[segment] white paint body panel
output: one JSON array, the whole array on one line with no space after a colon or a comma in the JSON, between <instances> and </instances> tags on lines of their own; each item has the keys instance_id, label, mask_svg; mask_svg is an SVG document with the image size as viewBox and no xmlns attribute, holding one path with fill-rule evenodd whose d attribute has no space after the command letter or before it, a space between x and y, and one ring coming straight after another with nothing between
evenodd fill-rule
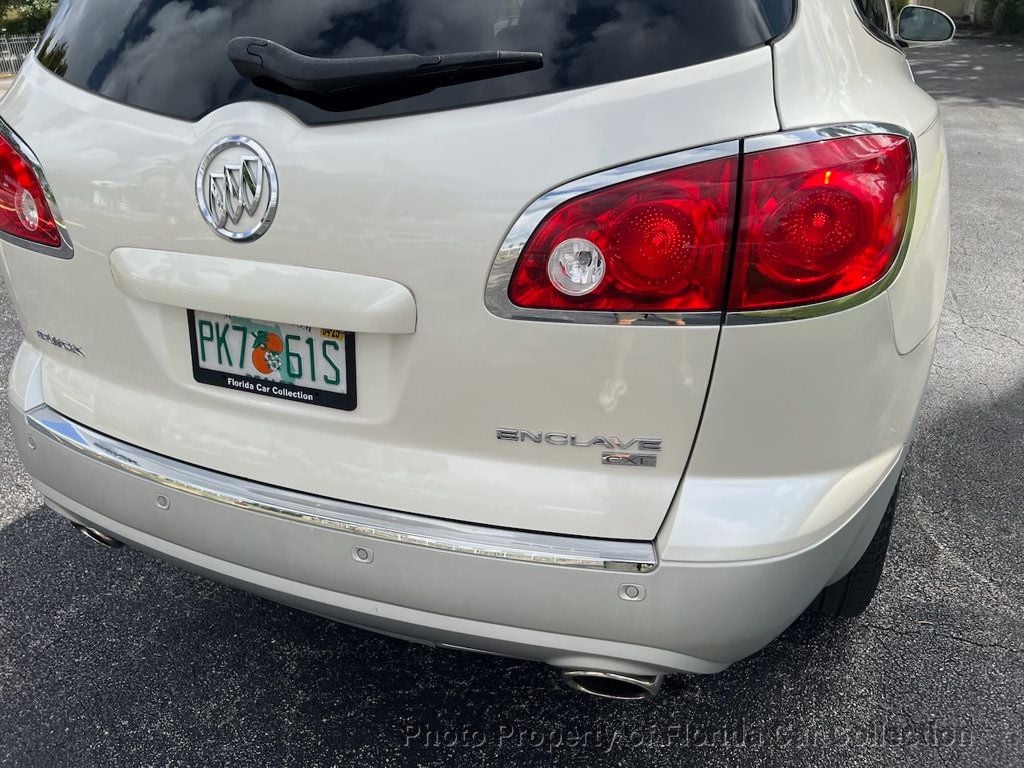
<instances>
[{"instance_id":1,"label":"white paint body panel","mask_svg":"<svg viewBox=\"0 0 1024 768\"><path fill-rule=\"evenodd\" d=\"M700 561L741 560L782 555L815 543L845 524L899 461L912 434L932 357L934 333L910 355L900 355L894 344L888 298L885 294L857 308L819 318L753 326L726 326L722 335L715 375L693 457L660 541L664 559Z\"/></svg>"},{"instance_id":2,"label":"white paint body panel","mask_svg":"<svg viewBox=\"0 0 1024 768\"><path fill-rule=\"evenodd\" d=\"M4 244L4 260L27 327L76 341L89 356L77 360L47 346L44 383L47 402L70 418L159 453L231 474L369 505L483 524L609 538L652 539L660 528L692 445L711 372L718 328L593 328L502 320L488 313L481 297L495 252L518 214L544 191L605 168L734 137L777 130L769 49L764 49L634 81L454 111L310 129L276 106L252 103L231 104L193 125L131 109L76 89L30 61L7 98L2 116L30 139L58 196L76 248L75 259L62 263ZM331 271L398 283L416 297L416 333L357 316L357 343L358 409L345 413L210 388L192 381L184 304L196 301L215 312L215 280L200 299L187 264L208 258L238 262L234 278L220 281L225 308L251 305L235 292L243 271L255 298L266 298L266 281L253 276L272 265ZM198 213L194 191L195 170L212 143L233 133L251 136L266 148L278 169L282 201L272 229L259 241L240 245L218 239ZM497 427L665 439L657 468L640 471L601 465L601 450L513 444L496 440ZM125 249L190 253L159 288L123 256ZM285 290L256 319L272 321L292 317L301 298ZM352 318L352 310L317 293L315 314Z\"/></svg>"},{"instance_id":3,"label":"white paint body panel","mask_svg":"<svg viewBox=\"0 0 1024 768\"><path fill-rule=\"evenodd\" d=\"M115 284L128 297L156 304L256 318L270 309L276 322L352 331L357 333L412 334L416 328L416 306L412 292L395 281L334 271L281 264L256 263L237 259L142 249L121 248L111 253L110 266Z\"/></svg>"},{"instance_id":4,"label":"white paint body panel","mask_svg":"<svg viewBox=\"0 0 1024 768\"><path fill-rule=\"evenodd\" d=\"M40 489L68 514L180 564L324 615L427 641L614 671L715 671L765 645L799 615L823 586L843 576L864 552L898 480L927 379L945 282L949 240L946 147L934 102L914 85L902 53L866 32L848 0L801 0L795 26L771 48L664 74L584 90L428 115L310 129L266 104L236 104L191 125L126 108L67 86L30 61L1 109L41 158L76 247L74 260L61 262L3 243L1 263L27 334L9 388L18 446ZM890 123L912 132L918 147L917 211L903 269L885 292L850 310L796 321L693 327L586 326L498 319L484 308L483 292L494 254L517 216L543 192L600 170L684 149L785 130L852 122ZM633 578L648 590L645 602L627 603L616 596L622 575L500 561L395 545L383 547L369 573L334 555L362 540L182 499L183 523L153 516L144 503L152 488L103 474L103 487L92 485L88 467L52 451L29 451L21 412L41 404L122 441L215 471L366 505L493 526L656 543L660 565ZM184 307L197 303L214 312L266 305L266 319L334 318L357 332L360 403L353 414L323 410L205 387L192 381ZM281 207L270 233L242 247L216 238L195 210L195 169L213 141L240 132L264 144L280 172ZM496 427L665 439L657 470L601 466L600 451L498 442ZM88 357L76 358L37 339L35 328L81 345ZM220 275L220 287L202 284L207 270ZM310 291L309 307L294 294Z\"/></svg>"},{"instance_id":5,"label":"white paint body panel","mask_svg":"<svg viewBox=\"0 0 1024 768\"><path fill-rule=\"evenodd\" d=\"M804 1L794 28L775 45L776 88L781 128L791 130L824 125L868 121L898 125L915 135L918 158L917 208L906 260L887 292L860 307L817 318L756 325L727 324L721 335L714 380L691 461L660 540L666 559L715 561L774 556L804 547L844 525L910 442L931 363L936 329L943 302L949 247L949 193L945 143L935 101L915 85L903 53L868 33L850 2L818 3Z\"/></svg>"}]
</instances>

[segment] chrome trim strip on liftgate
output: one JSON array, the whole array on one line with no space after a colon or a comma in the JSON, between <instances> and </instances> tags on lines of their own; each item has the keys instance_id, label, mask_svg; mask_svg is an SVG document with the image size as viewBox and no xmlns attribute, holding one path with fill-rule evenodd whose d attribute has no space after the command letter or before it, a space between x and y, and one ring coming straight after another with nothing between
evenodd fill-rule
<instances>
[{"instance_id":1,"label":"chrome trim strip on liftgate","mask_svg":"<svg viewBox=\"0 0 1024 768\"><path fill-rule=\"evenodd\" d=\"M25 415L30 429L87 458L176 492L256 513L379 540L426 547L450 552L538 564L632 572L649 572L658 565L653 543L591 539L511 530L460 523L390 511L282 489L225 475L167 458L101 434L68 419L44 404Z\"/></svg>"}]
</instances>

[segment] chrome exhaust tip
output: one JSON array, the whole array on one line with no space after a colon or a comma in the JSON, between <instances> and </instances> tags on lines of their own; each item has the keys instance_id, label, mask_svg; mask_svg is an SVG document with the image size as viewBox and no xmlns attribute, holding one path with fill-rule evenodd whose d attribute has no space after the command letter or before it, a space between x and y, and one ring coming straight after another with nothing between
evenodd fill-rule
<instances>
[{"instance_id":1,"label":"chrome exhaust tip","mask_svg":"<svg viewBox=\"0 0 1024 768\"><path fill-rule=\"evenodd\" d=\"M624 701L635 701L653 698L660 690L664 677L663 675L633 675L587 670L570 670L562 673L562 679L571 689L602 698Z\"/></svg>"},{"instance_id":2,"label":"chrome exhaust tip","mask_svg":"<svg viewBox=\"0 0 1024 768\"><path fill-rule=\"evenodd\" d=\"M108 548L115 549L123 547L123 543L97 530L88 527L76 522L70 524L79 532L92 541Z\"/></svg>"}]
</instances>

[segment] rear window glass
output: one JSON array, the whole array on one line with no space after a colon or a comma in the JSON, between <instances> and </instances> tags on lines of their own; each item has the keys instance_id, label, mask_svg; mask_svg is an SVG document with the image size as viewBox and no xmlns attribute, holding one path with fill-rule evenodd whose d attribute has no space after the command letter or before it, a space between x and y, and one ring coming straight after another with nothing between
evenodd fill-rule
<instances>
[{"instance_id":1,"label":"rear window glass","mask_svg":"<svg viewBox=\"0 0 1024 768\"><path fill-rule=\"evenodd\" d=\"M38 58L47 68L75 85L128 105L187 120L195 120L226 104L250 99L278 104L312 125L443 109L595 85L665 71L731 55L761 46L781 34L791 22L794 0L116 0L63 0L39 47ZM497 50L536 51L545 55L542 69L449 86L376 104L372 90L355 99L344 95L310 101L258 85L240 75L227 57L227 44L236 36L264 37L310 57L351 58L408 53L428 55Z\"/></svg>"}]
</instances>

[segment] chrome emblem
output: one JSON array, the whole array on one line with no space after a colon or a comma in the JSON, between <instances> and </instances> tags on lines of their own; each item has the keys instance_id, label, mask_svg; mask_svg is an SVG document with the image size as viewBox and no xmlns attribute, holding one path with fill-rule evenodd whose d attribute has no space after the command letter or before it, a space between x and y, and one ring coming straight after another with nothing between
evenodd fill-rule
<instances>
[{"instance_id":1,"label":"chrome emblem","mask_svg":"<svg viewBox=\"0 0 1024 768\"><path fill-rule=\"evenodd\" d=\"M36 333L39 339L45 342L65 351L83 357L87 357L78 345L61 338L37 329Z\"/></svg>"},{"instance_id":2,"label":"chrome emblem","mask_svg":"<svg viewBox=\"0 0 1024 768\"><path fill-rule=\"evenodd\" d=\"M611 466L656 468L658 461L658 455L663 449L663 438L635 437L627 441L611 435L597 435L588 439L572 433L534 431L512 428L497 428L496 433L497 440L502 441L570 448L588 448L599 447L605 449L601 456L603 465Z\"/></svg>"},{"instance_id":3,"label":"chrome emblem","mask_svg":"<svg viewBox=\"0 0 1024 768\"><path fill-rule=\"evenodd\" d=\"M207 223L223 238L236 242L253 241L262 236L270 227L275 217L278 203L278 180L275 168L267 152L252 139L242 136L230 136L219 141L210 148L200 166L196 178L196 192L199 209Z\"/></svg>"},{"instance_id":4,"label":"chrome emblem","mask_svg":"<svg viewBox=\"0 0 1024 768\"><path fill-rule=\"evenodd\" d=\"M633 467L646 467L653 468L657 467L658 456L654 454L624 453L616 453L606 452L602 454L602 465Z\"/></svg>"}]
</instances>

